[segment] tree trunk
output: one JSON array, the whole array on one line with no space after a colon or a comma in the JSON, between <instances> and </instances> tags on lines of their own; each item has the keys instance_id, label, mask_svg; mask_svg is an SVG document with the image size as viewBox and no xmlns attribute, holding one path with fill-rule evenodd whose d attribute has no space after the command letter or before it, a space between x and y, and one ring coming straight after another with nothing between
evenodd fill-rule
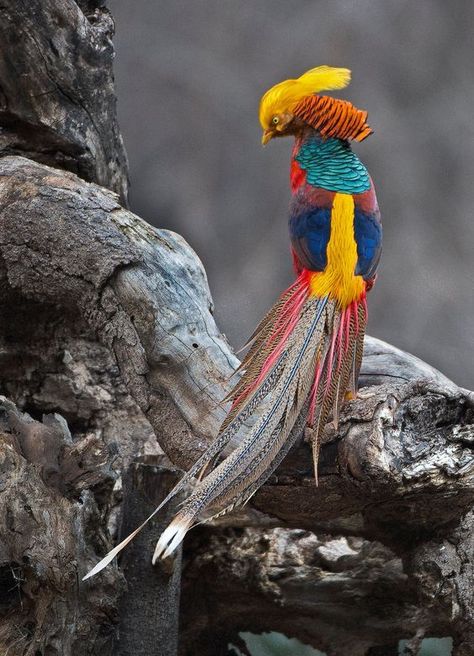
<instances>
[{"instance_id":1,"label":"tree trunk","mask_svg":"<svg viewBox=\"0 0 474 656\"><path fill-rule=\"evenodd\" d=\"M0 68L1 106L0 213L0 382L2 394L0 422L0 651L11 656L117 654L134 644L134 617L147 646L170 620L176 627L179 563L173 577L147 575L155 523L123 560L130 587L120 603L126 580L115 565L85 584L79 580L117 538L123 504L126 528L138 523L140 485L164 491L167 474L136 475L144 459L164 454L178 467L189 467L213 436L226 410L220 404L238 361L214 322L212 302L202 264L184 240L172 232L154 229L125 208L127 180L126 159L116 121L112 71L112 18L101 2L62 0L21 2L5 0L0 11L4 50ZM310 449L303 439L248 507L190 535L183 581L180 653L220 654L241 630L280 630L338 656L389 653L397 639L425 635L453 635L458 655L469 655L474 633L471 511L474 495L473 396L424 363L378 340L367 338L359 398L345 406L337 434L328 426L322 452L319 488L313 484ZM148 612L126 614L142 586ZM169 605L170 614L157 612L155 595ZM122 492L122 474L130 472ZM121 640L117 641L120 608Z\"/></svg>"},{"instance_id":2,"label":"tree trunk","mask_svg":"<svg viewBox=\"0 0 474 656\"><path fill-rule=\"evenodd\" d=\"M179 603L181 580L181 549L179 548L173 558L153 567L149 555L154 548L157 534L164 530L172 518L175 504L171 504L160 516L155 525L147 525L123 556L121 562L121 567L127 582L127 590L120 601L120 620L118 652L120 656L176 656L178 647ZM159 503L179 480L179 472L162 465L160 459L155 463L147 457L146 462L134 462L124 476L124 490L122 539L132 532L136 526L147 518Z\"/></svg>"}]
</instances>

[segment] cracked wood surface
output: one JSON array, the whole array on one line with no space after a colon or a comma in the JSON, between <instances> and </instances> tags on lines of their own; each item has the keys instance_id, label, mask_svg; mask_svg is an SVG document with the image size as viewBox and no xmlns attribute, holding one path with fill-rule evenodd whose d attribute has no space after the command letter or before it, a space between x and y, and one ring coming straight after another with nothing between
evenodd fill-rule
<instances>
[{"instance_id":1,"label":"cracked wood surface","mask_svg":"<svg viewBox=\"0 0 474 656\"><path fill-rule=\"evenodd\" d=\"M0 208L3 218L0 246L7 285L3 292L18 295L41 304L53 304L79 314L113 352L125 384L161 440L160 445L175 464L188 467L214 435L225 411L219 402L229 388L231 374L238 361L214 322L210 294L201 262L181 237L167 231L154 229L118 204L114 194L73 176L18 157L8 157L0 161ZM321 460L321 483L317 489L312 483L309 451L303 443L287 460L267 486L255 496L252 506L290 525L314 527L329 526L338 531L356 533L401 531L424 530L430 525L446 524L467 509L473 500L472 413L471 397L430 366L377 340L368 338L361 376L362 392L359 399L346 405L337 435L328 427Z\"/></svg>"},{"instance_id":2,"label":"cracked wood surface","mask_svg":"<svg viewBox=\"0 0 474 656\"><path fill-rule=\"evenodd\" d=\"M218 531L209 536L202 530L192 537L187 547L187 564L182 596L182 656L213 656L217 653L225 653L225 644L235 641L235 627L257 634L276 630L290 637L296 637L304 644L310 644L329 656L368 656L372 647L386 648L375 653L397 654L388 647L412 635L422 626L428 636L446 629L446 617L441 604L424 605L399 556L381 543L368 541L357 537L337 537L295 529L254 530L248 528L239 532L231 530ZM232 599L232 603L222 607L218 601L223 598ZM200 603L200 596L209 600L206 604Z\"/></svg>"},{"instance_id":3,"label":"cracked wood surface","mask_svg":"<svg viewBox=\"0 0 474 656\"><path fill-rule=\"evenodd\" d=\"M66 422L58 414L47 414L41 423L21 412L7 399L0 397L0 522L2 537L0 544L0 653L11 656L35 656L39 654L74 656L89 653L113 656L111 641L114 631L113 621L117 600L123 581L117 570L109 569L100 585L81 590L79 582L84 560L92 559L94 552L94 541L86 536L100 520L97 500L90 491L96 487L110 488L114 480L107 448L98 435L84 436L73 441Z\"/></svg>"},{"instance_id":4,"label":"cracked wood surface","mask_svg":"<svg viewBox=\"0 0 474 656\"><path fill-rule=\"evenodd\" d=\"M128 184L126 156L118 126L112 66L114 55L113 43L114 23L110 13L103 3L92 0L80 2L49 0L4 0L0 8L0 34L2 41L2 56L0 60L0 151L1 155L20 154L47 164L73 171L85 179L112 189L119 194L122 204L126 204Z\"/></svg>"}]
</instances>

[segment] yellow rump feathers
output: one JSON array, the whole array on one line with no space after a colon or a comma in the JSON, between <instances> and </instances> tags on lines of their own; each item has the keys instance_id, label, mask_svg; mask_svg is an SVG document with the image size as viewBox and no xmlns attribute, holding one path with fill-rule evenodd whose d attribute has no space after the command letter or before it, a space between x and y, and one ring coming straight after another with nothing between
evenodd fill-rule
<instances>
[{"instance_id":1,"label":"yellow rump feathers","mask_svg":"<svg viewBox=\"0 0 474 656\"><path fill-rule=\"evenodd\" d=\"M259 118L264 131L270 128L274 117L291 112L295 105L304 97L326 90L342 89L350 83L351 73L349 69L332 67L324 65L311 69L298 78L283 81L275 85L264 94L260 103Z\"/></svg>"},{"instance_id":2,"label":"yellow rump feathers","mask_svg":"<svg viewBox=\"0 0 474 656\"><path fill-rule=\"evenodd\" d=\"M354 200L352 194L335 193L331 214L331 234L327 249L327 266L323 272L311 272L310 277L310 287L312 295L319 297L329 296L332 300L336 300L340 308L347 308L352 302L360 300L365 290L365 283L362 276L354 274L358 258L357 245L354 236Z\"/></svg>"}]
</instances>

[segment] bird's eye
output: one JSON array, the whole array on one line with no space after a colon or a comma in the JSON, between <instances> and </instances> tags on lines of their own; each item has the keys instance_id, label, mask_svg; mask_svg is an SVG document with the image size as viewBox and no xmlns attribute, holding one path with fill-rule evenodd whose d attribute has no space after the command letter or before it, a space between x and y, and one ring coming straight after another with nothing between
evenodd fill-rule
<instances>
[{"instance_id":1,"label":"bird's eye","mask_svg":"<svg viewBox=\"0 0 474 656\"><path fill-rule=\"evenodd\" d=\"M278 116L274 116L272 119L272 123L275 125L277 125L279 122L279 118Z\"/></svg>"}]
</instances>

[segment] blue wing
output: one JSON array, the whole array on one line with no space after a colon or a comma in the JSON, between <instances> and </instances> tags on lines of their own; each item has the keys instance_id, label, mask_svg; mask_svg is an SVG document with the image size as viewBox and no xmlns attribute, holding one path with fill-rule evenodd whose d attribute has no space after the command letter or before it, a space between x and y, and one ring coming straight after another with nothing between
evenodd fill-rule
<instances>
[{"instance_id":1,"label":"blue wing","mask_svg":"<svg viewBox=\"0 0 474 656\"><path fill-rule=\"evenodd\" d=\"M327 246L330 238L331 226L331 208L315 208L290 217L289 224L289 228L292 245L298 259L303 267L309 270L316 271L323 271L327 264Z\"/></svg>"},{"instance_id":2,"label":"blue wing","mask_svg":"<svg viewBox=\"0 0 474 656\"><path fill-rule=\"evenodd\" d=\"M358 259L355 271L356 275L360 275L367 280L374 277L380 259L382 248L382 226L378 214L368 214L359 210L356 206L354 220L354 234L357 244Z\"/></svg>"},{"instance_id":3,"label":"blue wing","mask_svg":"<svg viewBox=\"0 0 474 656\"><path fill-rule=\"evenodd\" d=\"M290 217L289 224L290 235L293 248L299 261L304 268L314 271L323 271L327 265L327 248L331 232L331 208L314 208L299 213ZM356 207L354 217L354 235L357 245L358 258L355 271L355 275L360 275L367 280L374 278L380 258L382 249L382 228L378 213L370 214L363 212Z\"/></svg>"}]
</instances>

